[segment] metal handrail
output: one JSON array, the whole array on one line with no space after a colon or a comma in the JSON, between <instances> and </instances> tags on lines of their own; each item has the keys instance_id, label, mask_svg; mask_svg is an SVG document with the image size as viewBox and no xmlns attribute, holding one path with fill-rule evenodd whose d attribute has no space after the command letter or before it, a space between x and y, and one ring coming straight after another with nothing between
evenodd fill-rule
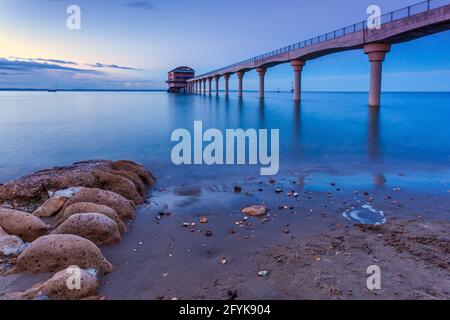
<instances>
[{"instance_id":1,"label":"metal handrail","mask_svg":"<svg viewBox=\"0 0 450 320\"><path fill-rule=\"evenodd\" d=\"M350 34L362 31L367 29L367 21L363 21L358 23L317 36L267 53L262 54L252 58L215 70L195 77L194 79L207 78L217 74L224 70L233 68L241 65L245 65L249 63L253 63L264 60L271 57L291 52L298 49L303 48L327 41L331 41ZM427 0L416 4L390 12L381 16L381 24L393 22L398 20L425 12L450 4L450 0Z\"/></svg>"}]
</instances>

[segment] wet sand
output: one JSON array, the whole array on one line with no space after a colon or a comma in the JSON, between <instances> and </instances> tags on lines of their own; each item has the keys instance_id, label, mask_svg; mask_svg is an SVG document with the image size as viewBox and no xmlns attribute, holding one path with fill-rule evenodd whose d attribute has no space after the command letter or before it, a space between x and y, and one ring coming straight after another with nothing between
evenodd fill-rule
<instances>
[{"instance_id":1,"label":"wet sand","mask_svg":"<svg viewBox=\"0 0 450 320\"><path fill-rule=\"evenodd\" d=\"M101 249L115 267L114 272L102 278L100 293L108 299L376 299L450 299L450 192L430 193L395 188L390 185L368 190L349 189L331 181L320 190L311 191L297 178L281 178L276 181L256 178L238 182L242 192L235 192L235 183L217 184L193 184L165 185L162 181L151 191L146 202L138 211L137 219L129 225L130 229L119 245ZM387 223L381 226L360 226L346 219L342 213L351 208L358 208L366 204L384 212ZM0 294L26 288L50 276L46 275L29 276L14 275L0 278ZM382 290L369 291L366 286L367 268L371 265L381 266ZM269 209L268 216L257 218L244 216L239 209L253 204L265 204ZM200 223L200 217L208 217L208 223Z\"/></svg>"}]
</instances>

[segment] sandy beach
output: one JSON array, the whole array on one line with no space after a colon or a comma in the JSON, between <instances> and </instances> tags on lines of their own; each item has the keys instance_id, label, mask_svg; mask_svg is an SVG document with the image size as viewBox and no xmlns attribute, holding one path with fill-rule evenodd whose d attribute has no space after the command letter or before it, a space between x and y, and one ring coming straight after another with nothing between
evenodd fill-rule
<instances>
[{"instance_id":1,"label":"sandy beach","mask_svg":"<svg viewBox=\"0 0 450 320\"><path fill-rule=\"evenodd\" d=\"M165 185L158 183L138 209L136 220L130 223L121 243L116 246L103 248L102 252L114 266L114 272L101 278L100 295L108 299L144 299L148 300L193 299L384 299L448 299L450 295L450 246L448 212L449 194L430 195L386 187L376 190L346 190L330 180L327 192L305 190L300 180L294 177L287 177L276 180L249 178L241 184L217 185ZM355 224L342 215L348 208L357 208L368 204L384 213L387 222L380 226ZM35 275L1 275L0 294L23 290L50 276L45 274ZM378 265L381 270L381 290L368 290L366 283L368 277L367 268L371 265ZM267 215L260 217L250 217L243 214L240 209L253 204L264 204L268 209Z\"/></svg>"}]
</instances>

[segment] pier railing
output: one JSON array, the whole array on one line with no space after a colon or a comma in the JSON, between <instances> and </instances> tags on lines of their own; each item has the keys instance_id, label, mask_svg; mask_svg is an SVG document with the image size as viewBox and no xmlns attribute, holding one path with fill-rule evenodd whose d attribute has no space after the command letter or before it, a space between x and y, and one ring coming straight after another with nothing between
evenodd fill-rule
<instances>
[{"instance_id":1,"label":"pier railing","mask_svg":"<svg viewBox=\"0 0 450 320\"><path fill-rule=\"evenodd\" d=\"M298 49L337 39L341 37L368 29L367 20L358 23L311 38L267 53L262 54L252 58L224 67L195 77L198 78L205 78L216 75L222 71L240 66L246 65L267 59L272 57L291 52ZM393 22L405 18L429 11L450 4L450 0L427 0L407 7L390 12L381 16L381 24Z\"/></svg>"}]
</instances>

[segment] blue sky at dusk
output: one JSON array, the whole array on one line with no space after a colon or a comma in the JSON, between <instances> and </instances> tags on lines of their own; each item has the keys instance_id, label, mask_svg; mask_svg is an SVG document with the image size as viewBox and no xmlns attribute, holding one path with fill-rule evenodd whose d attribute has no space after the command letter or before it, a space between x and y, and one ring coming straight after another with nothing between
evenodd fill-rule
<instances>
[{"instance_id":1,"label":"blue sky at dusk","mask_svg":"<svg viewBox=\"0 0 450 320\"><path fill-rule=\"evenodd\" d=\"M344 1L326 0L307 1L293 0L232 0L222 1L200 0L153 0L147 1L115 0L0 0L0 88L51 88L57 85L59 89L164 89L168 70L181 65L191 66L200 74L300 41L367 19L366 8L371 4L378 4L384 13L413 4L420 0L348 0ZM384 63L383 89L387 91L450 91L450 31L395 45ZM369 82L369 62L361 49L329 55L306 63L303 75L303 89L309 91L367 91ZM286 64L269 69L266 78L266 90L290 90L293 75L291 67ZM66 8L73 3L81 7L82 30L71 31L66 28ZM253 71L245 75L245 89L257 89L257 73ZM231 89L237 88L237 80L232 76Z\"/></svg>"}]
</instances>

